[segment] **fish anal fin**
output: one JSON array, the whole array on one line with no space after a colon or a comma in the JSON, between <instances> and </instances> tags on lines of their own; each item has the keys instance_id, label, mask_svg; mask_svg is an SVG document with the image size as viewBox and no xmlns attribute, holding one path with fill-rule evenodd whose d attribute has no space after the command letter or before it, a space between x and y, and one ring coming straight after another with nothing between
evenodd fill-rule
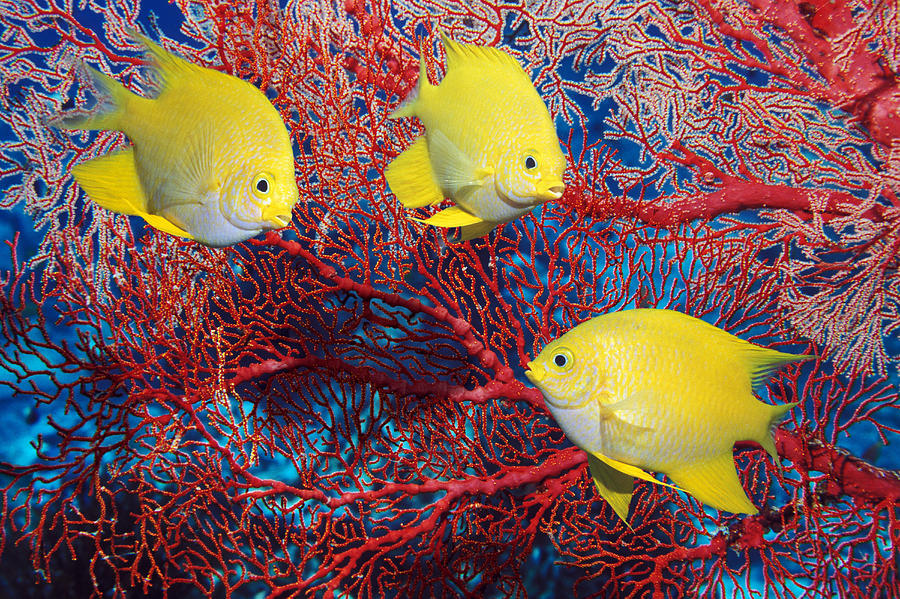
<instances>
[{"instance_id":1,"label":"fish anal fin","mask_svg":"<svg viewBox=\"0 0 900 599\"><path fill-rule=\"evenodd\" d=\"M458 232L451 236L449 240L452 243L460 243L485 236L499 224L491 221L483 221L470 225L462 226Z\"/></svg>"},{"instance_id":2,"label":"fish anal fin","mask_svg":"<svg viewBox=\"0 0 900 599\"><path fill-rule=\"evenodd\" d=\"M592 478L599 493L610 505L614 511L629 528L633 530L628 521L629 508L634 486L634 477L621 472L605 463L592 454L588 453L588 461Z\"/></svg>"},{"instance_id":3,"label":"fish anal fin","mask_svg":"<svg viewBox=\"0 0 900 599\"><path fill-rule=\"evenodd\" d=\"M454 206L441 211L426 219L422 219L410 217L413 220L434 226L446 228L455 227L464 227L484 222L478 217L470 214L462 209L458 206Z\"/></svg>"},{"instance_id":4,"label":"fish anal fin","mask_svg":"<svg viewBox=\"0 0 900 599\"><path fill-rule=\"evenodd\" d=\"M146 197L136 171L133 147L99 157L77 165L72 170L74 176L79 185L93 202L106 209L120 214L140 216L152 227L170 234L191 239L193 238L188 232L176 226L163 217L148 213Z\"/></svg>"},{"instance_id":5,"label":"fish anal fin","mask_svg":"<svg viewBox=\"0 0 900 599\"><path fill-rule=\"evenodd\" d=\"M732 453L729 451L707 461L693 464L666 473L677 485L703 503L714 508L734 513L755 514L759 511L750 501L739 480Z\"/></svg>"},{"instance_id":6,"label":"fish anal fin","mask_svg":"<svg viewBox=\"0 0 900 599\"><path fill-rule=\"evenodd\" d=\"M389 164L385 171L385 177L390 189L405 208L417 208L433 204L443 200L444 196L435 180L435 176L430 163L427 142L425 137L421 137Z\"/></svg>"}]
</instances>

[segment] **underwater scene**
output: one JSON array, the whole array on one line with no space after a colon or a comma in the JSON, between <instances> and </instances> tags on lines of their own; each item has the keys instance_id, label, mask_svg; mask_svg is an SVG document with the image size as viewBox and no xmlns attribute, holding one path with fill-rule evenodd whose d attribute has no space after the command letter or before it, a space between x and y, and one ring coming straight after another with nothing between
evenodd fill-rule
<instances>
[{"instance_id":1,"label":"underwater scene","mask_svg":"<svg viewBox=\"0 0 900 599\"><path fill-rule=\"evenodd\" d=\"M629 0L500 2L428 0L81 2L57 0L0 0L0 415L0 598L486 597L767 598L900 596L900 457L893 450L900 441L900 5L892 0Z\"/></svg>"}]
</instances>

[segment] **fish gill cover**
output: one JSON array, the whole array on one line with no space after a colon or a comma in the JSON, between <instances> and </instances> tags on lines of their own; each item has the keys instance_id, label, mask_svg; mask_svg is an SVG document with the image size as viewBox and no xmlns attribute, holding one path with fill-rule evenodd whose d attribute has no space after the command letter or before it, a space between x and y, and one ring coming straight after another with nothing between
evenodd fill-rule
<instances>
[{"instance_id":1,"label":"fish gill cover","mask_svg":"<svg viewBox=\"0 0 900 599\"><path fill-rule=\"evenodd\" d=\"M898 248L900 18L896 2L746 0L533 2L522 5L447 2L239 3L190 1L125 5L0 0L0 98L3 112L0 180L10 266L2 281L3 436L0 589L16 596L116 597L155 596L301 597L532 596L710 597L897 596L899 458L879 448L897 442ZM547 343L578 323L611 311L648 306L684 311L759 345L818 358L783 369L761 391L768 403L800 402L774 432L782 471L756 445L738 445L735 462L757 516L716 512L679 491L639 481L628 528L596 493L584 453L570 444L524 376L524 366ZM69 175L72 166L122 145L121 134L59 132L45 125L55 114L92 101L77 67L81 59L136 90L149 83L133 28L193 62L238 76L265 91L292 132L300 197L291 226L227 249L213 249L169 236L90 204ZM448 245L445 232L411 221L384 183L384 168L423 131L415 121L387 119L415 85L421 45L432 82L442 74L438 27L458 41L502 48L525 67L554 118L568 160L565 195L473 242Z\"/></svg>"}]
</instances>

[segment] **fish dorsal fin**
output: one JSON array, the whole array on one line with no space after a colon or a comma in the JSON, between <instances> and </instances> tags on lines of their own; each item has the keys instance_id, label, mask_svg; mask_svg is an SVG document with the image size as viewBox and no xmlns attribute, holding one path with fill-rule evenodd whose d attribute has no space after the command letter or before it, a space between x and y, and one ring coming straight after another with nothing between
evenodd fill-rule
<instances>
[{"instance_id":1,"label":"fish dorsal fin","mask_svg":"<svg viewBox=\"0 0 900 599\"><path fill-rule=\"evenodd\" d=\"M736 513L755 514L759 512L748 498L739 480L731 450L707 461L695 463L677 470L666 473L676 484L703 503L717 509Z\"/></svg>"},{"instance_id":2,"label":"fish dorsal fin","mask_svg":"<svg viewBox=\"0 0 900 599\"><path fill-rule=\"evenodd\" d=\"M484 222L478 217L470 214L458 206L453 206L435 214L427 219L422 219L410 217L413 220L434 226L446 228L457 227L464 227Z\"/></svg>"},{"instance_id":3,"label":"fish dorsal fin","mask_svg":"<svg viewBox=\"0 0 900 599\"><path fill-rule=\"evenodd\" d=\"M147 49L147 54L161 79L163 89L170 87L185 77L196 77L202 68L166 50L158 44L139 32L133 31L132 36L143 44Z\"/></svg>"},{"instance_id":4,"label":"fish dorsal fin","mask_svg":"<svg viewBox=\"0 0 900 599\"><path fill-rule=\"evenodd\" d=\"M747 342L743 342L747 344L742 349L742 353L750 373L751 383L754 390L758 390L766 381L775 370L789 363L815 358L813 355L784 353Z\"/></svg>"},{"instance_id":5,"label":"fish dorsal fin","mask_svg":"<svg viewBox=\"0 0 900 599\"><path fill-rule=\"evenodd\" d=\"M435 179L441 189L451 197L455 198L464 193L466 188L482 186L493 173L493 169L476 165L470 157L456 146L440 129L436 128L428 133L428 147L434 172Z\"/></svg>"},{"instance_id":6,"label":"fish dorsal fin","mask_svg":"<svg viewBox=\"0 0 900 599\"><path fill-rule=\"evenodd\" d=\"M444 199L444 195L435 181L435 177L429 158L427 142L424 136L418 138L413 144L393 160L387 167L384 174L390 189L405 208L417 208L437 203Z\"/></svg>"},{"instance_id":7,"label":"fish dorsal fin","mask_svg":"<svg viewBox=\"0 0 900 599\"><path fill-rule=\"evenodd\" d=\"M499 67L522 76L531 84L531 80L520 64L511 56L505 52L493 47L462 43L452 40L445 32L441 31L441 37L447 59L447 73L455 69L462 68L469 64L481 65L482 69L485 63L493 64Z\"/></svg>"},{"instance_id":8,"label":"fish dorsal fin","mask_svg":"<svg viewBox=\"0 0 900 599\"><path fill-rule=\"evenodd\" d=\"M633 530L628 521L629 508L634 486L634 477L616 470L588 452L588 461L592 478L599 493L610 505L614 511L629 528Z\"/></svg>"}]
</instances>

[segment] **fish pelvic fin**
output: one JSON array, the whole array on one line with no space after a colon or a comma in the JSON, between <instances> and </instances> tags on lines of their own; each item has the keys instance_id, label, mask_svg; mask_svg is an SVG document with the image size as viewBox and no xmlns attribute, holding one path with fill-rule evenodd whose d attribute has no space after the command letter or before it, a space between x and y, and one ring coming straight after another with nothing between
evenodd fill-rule
<instances>
[{"instance_id":1,"label":"fish pelvic fin","mask_svg":"<svg viewBox=\"0 0 900 599\"><path fill-rule=\"evenodd\" d=\"M812 355L802 354L790 354L754 345L748 343L744 349L743 353L750 375L752 387L756 390L761 387L773 372L786 364L816 358Z\"/></svg>"},{"instance_id":2,"label":"fish pelvic fin","mask_svg":"<svg viewBox=\"0 0 900 599\"><path fill-rule=\"evenodd\" d=\"M77 165L72 170L75 179L93 202L106 209L120 214L140 216L152 227L170 234L189 239L193 238L188 232L176 226L164 218L147 212L147 200L136 171L133 147L99 157Z\"/></svg>"},{"instance_id":3,"label":"fish pelvic fin","mask_svg":"<svg viewBox=\"0 0 900 599\"><path fill-rule=\"evenodd\" d=\"M413 220L434 226L445 228L458 227L464 227L477 224L484 222L478 217L468 213L458 206L453 206L435 214L427 219L422 219L410 217Z\"/></svg>"},{"instance_id":4,"label":"fish pelvic fin","mask_svg":"<svg viewBox=\"0 0 900 599\"><path fill-rule=\"evenodd\" d=\"M442 201L444 196L436 182L430 162L426 138L422 136L390 163L385 170L385 177L389 187L404 207L409 209L422 207Z\"/></svg>"},{"instance_id":5,"label":"fish pelvic fin","mask_svg":"<svg viewBox=\"0 0 900 599\"><path fill-rule=\"evenodd\" d=\"M651 475L640 468L608 457L600 453L591 453L594 457L610 467L620 472L629 476L671 488L676 490L680 490L677 486L660 481L656 479Z\"/></svg>"},{"instance_id":6,"label":"fish pelvic fin","mask_svg":"<svg viewBox=\"0 0 900 599\"><path fill-rule=\"evenodd\" d=\"M415 86L401 103L399 107L392 112L389 116L390 119L396 119L416 116L416 104L423 90L431 87L428 77L426 64L424 60L424 42L420 47L419 77Z\"/></svg>"},{"instance_id":7,"label":"fish pelvic fin","mask_svg":"<svg viewBox=\"0 0 900 599\"><path fill-rule=\"evenodd\" d=\"M717 509L735 513L756 514L759 510L751 503L739 480L731 450L706 461L691 464L665 473L679 486L704 504Z\"/></svg>"},{"instance_id":8,"label":"fish pelvic fin","mask_svg":"<svg viewBox=\"0 0 900 599\"><path fill-rule=\"evenodd\" d=\"M604 500L608 502L614 511L625 524L633 531L628 519L629 510L634 484L634 477L616 470L588 452L588 461L590 472L598 492Z\"/></svg>"},{"instance_id":9,"label":"fish pelvic fin","mask_svg":"<svg viewBox=\"0 0 900 599\"><path fill-rule=\"evenodd\" d=\"M450 243L460 243L485 236L499 224L491 221L483 221L470 225L462 226L459 231L449 237Z\"/></svg>"},{"instance_id":10,"label":"fish pelvic fin","mask_svg":"<svg viewBox=\"0 0 900 599\"><path fill-rule=\"evenodd\" d=\"M48 125L59 129L74 130L113 130L124 131L126 127L125 118L129 103L140 97L129 91L120 83L111 77L82 62L81 69L90 80L100 97L101 103L97 109L89 113L81 111L76 111L60 115L48 121Z\"/></svg>"},{"instance_id":11,"label":"fish pelvic fin","mask_svg":"<svg viewBox=\"0 0 900 599\"><path fill-rule=\"evenodd\" d=\"M787 414L791 409L799 404L799 402L793 402L775 406L767 405L771 413L770 420L762 437L756 440L766 451L770 455L777 466L781 467L780 459L777 452L774 440L775 430L780 422L785 418Z\"/></svg>"}]
</instances>

